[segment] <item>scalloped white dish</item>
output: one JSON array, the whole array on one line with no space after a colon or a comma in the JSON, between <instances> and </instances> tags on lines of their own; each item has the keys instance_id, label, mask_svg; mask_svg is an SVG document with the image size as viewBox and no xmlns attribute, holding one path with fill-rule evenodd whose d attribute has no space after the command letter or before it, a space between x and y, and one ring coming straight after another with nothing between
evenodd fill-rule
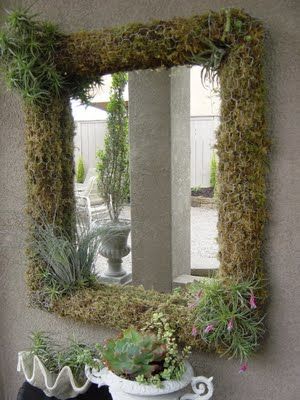
<instances>
[{"instance_id":1,"label":"scalloped white dish","mask_svg":"<svg viewBox=\"0 0 300 400\"><path fill-rule=\"evenodd\" d=\"M86 392L92 383L87 379L84 385L78 387L70 367L66 366L62 368L58 374L50 373L39 358L28 351L23 351L18 353L18 362L17 371L23 373L27 382L43 391L49 397L53 396L61 400L65 400L69 398L75 397Z\"/></svg>"}]
</instances>

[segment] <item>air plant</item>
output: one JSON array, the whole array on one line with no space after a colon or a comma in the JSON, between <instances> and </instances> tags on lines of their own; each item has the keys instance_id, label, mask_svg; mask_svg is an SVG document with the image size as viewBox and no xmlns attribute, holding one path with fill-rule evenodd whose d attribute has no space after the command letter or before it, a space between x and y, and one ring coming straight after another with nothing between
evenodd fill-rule
<instances>
[{"instance_id":1,"label":"air plant","mask_svg":"<svg viewBox=\"0 0 300 400\"><path fill-rule=\"evenodd\" d=\"M201 288L202 294L195 305L192 309L195 318L194 329L202 339L221 354L230 358L235 357L239 358L242 364L246 362L253 352L258 348L259 340L263 335L264 331L262 307L259 294L262 293L263 286L261 282L253 279L248 281L240 282L233 280L226 282L220 279L212 279L198 283L193 285L193 291L198 292Z\"/></svg>"},{"instance_id":2,"label":"air plant","mask_svg":"<svg viewBox=\"0 0 300 400\"><path fill-rule=\"evenodd\" d=\"M223 43L219 45L215 44L211 39L203 37L201 40L206 46L206 50L202 52L197 54L193 54L192 56L188 58L188 62L192 65L202 65L201 76L202 85L205 87L205 81L208 80L214 83L218 78L218 72L222 62L226 54L227 50L226 48L227 46Z\"/></svg>"},{"instance_id":3,"label":"air plant","mask_svg":"<svg viewBox=\"0 0 300 400\"><path fill-rule=\"evenodd\" d=\"M102 80L101 76L77 78L75 83L66 75L57 69L55 59L55 54L63 36L56 25L48 22L36 21L37 14L32 14L29 7L26 9L18 9L9 11L4 25L0 32L0 57L1 65L8 87L16 90L20 92L26 104L37 106L46 106L53 98L62 96L63 94L71 93L73 98L78 99L87 104L92 96L91 89L94 84L102 85Z\"/></svg>"}]
</instances>

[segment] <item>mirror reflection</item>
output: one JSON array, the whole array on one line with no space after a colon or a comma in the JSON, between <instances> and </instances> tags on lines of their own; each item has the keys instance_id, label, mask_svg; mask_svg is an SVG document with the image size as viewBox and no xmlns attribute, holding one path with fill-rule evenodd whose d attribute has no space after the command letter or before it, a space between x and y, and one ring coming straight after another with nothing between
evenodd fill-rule
<instances>
[{"instance_id":1,"label":"mirror reflection","mask_svg":"<svg viewBox=\"0 0 300 400\"><path fill-rule=\"evenodd\" d=\"M111 227L108 235L100 242L95 263L95 271L100 280L110 283L123 284L131 282L132 274L132 264L130 222L130 195L128 127L128 110L129 100L127 74L119 73L112 76L108 75L103 77L103 84L93 89L93 99L88 107L82 105L78 102L72 100L72 110L75 123L74 154L76 168L75 187L77 230L92 229L104 226ZM214 148L220 113L220 103L218 82L202 81L201 67L190 67L190 136L191 196L191 275L195 277L208 276L218 269L217 220L216 198L217 194L217 155Z\"/></svg>"}]
</instances>

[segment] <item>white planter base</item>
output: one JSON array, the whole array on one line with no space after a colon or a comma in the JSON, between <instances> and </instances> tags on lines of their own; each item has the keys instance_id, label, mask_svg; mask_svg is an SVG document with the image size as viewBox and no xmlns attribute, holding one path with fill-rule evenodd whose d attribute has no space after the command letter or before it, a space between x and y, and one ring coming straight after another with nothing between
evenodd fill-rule
<instances>
[{"instance_id":1,"label":"white planter base","mask_svg":"<svg viewBox=\"0 0 300 400\"><path fill-rule=\"evenodd\" d=\"M109 390L113 400L207 400L211 399L213 392L212 378L198 377L194 378L193 370L190 364L186 362L186 370L180 381L168 381L164 382L164 386L161 388L151 385L140 384L134 381L130 381L117 376L106 368L99 371L86 367L86 377L92 382L98 385L98 387L105 385L109 386ZM184 394L187 390L186 388L191 383L194 394Z\"/></svg>"},{"instance_id":2,"label":"white planter base","mask_svg":"<svg viewBox=\"0 0 300 400\"><path fill-rule=\"evenodd\" d=\"M154 396L134 395L126 393L123 392L118 390L111 387L109 387L109 391L113 399L114 400L166 400L178 400L182 398L182 396L185 392L185 390L178 391L173 393L169 394Z\"/></svg>"}]
</instances>

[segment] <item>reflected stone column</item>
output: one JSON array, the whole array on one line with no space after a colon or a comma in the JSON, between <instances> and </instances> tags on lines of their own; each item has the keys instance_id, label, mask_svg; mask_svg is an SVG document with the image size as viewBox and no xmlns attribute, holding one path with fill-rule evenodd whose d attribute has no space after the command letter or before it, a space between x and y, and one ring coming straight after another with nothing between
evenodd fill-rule
<instances>
[{"instance_id":1,"label":"reflected stone column","mask_svg":"<svg viewBox=\"0 0 300 400\"><path fill-rule=\"evenodd\" d=\"M130 143L131 197L132 241L132 254L133 284L143 284L146 289L153 288L160 291L171 291L173 278L179 275L190 273L190 95L190 88L189 69L180 67L171 70L153 71L141 71L129 73L129 121Z\"/></svg>"}]
</instances>

